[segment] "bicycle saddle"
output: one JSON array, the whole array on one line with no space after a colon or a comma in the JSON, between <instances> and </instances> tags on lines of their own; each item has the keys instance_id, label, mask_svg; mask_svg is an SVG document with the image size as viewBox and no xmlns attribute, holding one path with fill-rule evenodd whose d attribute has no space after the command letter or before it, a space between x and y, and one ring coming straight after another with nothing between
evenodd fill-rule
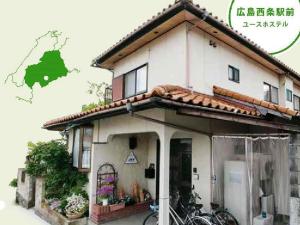
<instances>
[{"instance_id":1,"label":"bicycle saddle","mask_svg":"<svg viewBox=\"0 0 300 225\"><path fill-rule=\"evenodd\" d=\"M199 210L199 209L203 208L203 204L200 204L190 203L189 206L194 207Z\"/></svg>"}]
</instances>

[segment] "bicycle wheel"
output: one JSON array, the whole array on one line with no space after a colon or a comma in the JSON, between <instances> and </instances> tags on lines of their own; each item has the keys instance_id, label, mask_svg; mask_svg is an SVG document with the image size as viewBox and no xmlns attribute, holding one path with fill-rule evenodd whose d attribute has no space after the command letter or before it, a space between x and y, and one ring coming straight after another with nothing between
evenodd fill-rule
<instances>
[{"instance_id":1,"label":"bicycle wheel","mask_svg":"<svg viewBox=\"0 0 300 225\"><path fill-rule=\"evenodd\" d=\"M219 210L221 211L217 211L215 214L218 220L221 220L219 221L223 223L221 224L228 225L239 225L239 224L235 217L230 213L224 210Z\"/></svg>"},{"instance_id":2,"label":"bicycle wheel","mask_svg":"<svg viewBox=\"0 0 300 225\"><path fill-rule=\"evenodd\" d=\"M209 218L197 216L196 216L192 218L184 225L213 225L213 223L209 221Z\"/></svg>"},{"instance_id":3,"label":"bicycle wheel","mask_svg":"<svg viewBox=\"0 0 300 225\"><path fill-rule=\"evenodd\" d=\"M145 219L143 223L143 225L158 225L158 212L152 212L152 213L148 215Z\"/></svg>"}]
</instances>

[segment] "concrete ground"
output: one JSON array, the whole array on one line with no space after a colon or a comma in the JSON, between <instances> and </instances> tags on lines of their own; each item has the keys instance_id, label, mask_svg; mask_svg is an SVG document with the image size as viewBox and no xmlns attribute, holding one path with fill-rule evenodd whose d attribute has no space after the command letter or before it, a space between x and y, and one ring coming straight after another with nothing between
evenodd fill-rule
<instances>
[{"instance_id":1,"label":"concrete ground","mask_svg":"<svg viewBox=\"0 0 300 225\"><path fill-rule=\"evenodd\" d=\"M110 222L102 224L104 225L142 225L144 220L149 213L151 213L150 211L148 212L139 214L128 217L123 219L117 220ZM93 223L94 222L89 221L89 225L97 225Z\"/></svg>"}]
</instances>

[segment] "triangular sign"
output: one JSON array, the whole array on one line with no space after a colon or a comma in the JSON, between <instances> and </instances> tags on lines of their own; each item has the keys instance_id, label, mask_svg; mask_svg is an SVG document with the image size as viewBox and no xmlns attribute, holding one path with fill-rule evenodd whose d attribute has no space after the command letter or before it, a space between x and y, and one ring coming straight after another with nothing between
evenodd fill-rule
<instances>
[{"instance_id":1,"label":"triangular sign","mask_svg":"<svg viewBox=\"0 0 300 225\"><path fill-rule=\"evenodd\" d=\"M126 164L137 164L138 162L138 161L134 153L135 152L130 152L130 154L129 154L125 163Z\"/></svg>"}]
</instances>

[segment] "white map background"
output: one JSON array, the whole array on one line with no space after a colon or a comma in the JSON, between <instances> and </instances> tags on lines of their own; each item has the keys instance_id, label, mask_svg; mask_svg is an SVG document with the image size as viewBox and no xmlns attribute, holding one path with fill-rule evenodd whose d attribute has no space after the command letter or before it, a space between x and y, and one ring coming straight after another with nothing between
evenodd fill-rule
<instances>
[{"instance_id":1,"label":"white map background","mask_svg":"<svg viewBox=\"0 0 300 225\"><path fill-rule=\"evenodd\" d=\"M118 40L168 5L174 0L129 0L125 1L115 0L87 0L83 1L65 0L0 0L0 123L1 127L0 132L0 224L7 225L37 225L45 223L27 211L13 205L15 190L7 186L10 180L16 176L17 168L24 166L24 159L27 150L26 145L28 141L47 140L58 137L58 133L46 131L41 129L42 124L47 120L79 111L82 104L94 101L86 92L88 86L87 81L108 82L112 76L109 72L90 67L91 60ZM71 74L65 78L60 79L43 89L36 87L34 101L30 104L18 101L15 97L22 90L10 85L4 85L5 77L15 69L34 43L34 39L49 30L59 30L70 39L63 52L65 62L80 69L80 74ZM230 0L194 0L199 4L213 12L220 17L227 20L227 9L230 4ZM291 50L277 56L300 72L299 58L300 54L300 47L298 42Z\"/></svg>"}]
</instances>

